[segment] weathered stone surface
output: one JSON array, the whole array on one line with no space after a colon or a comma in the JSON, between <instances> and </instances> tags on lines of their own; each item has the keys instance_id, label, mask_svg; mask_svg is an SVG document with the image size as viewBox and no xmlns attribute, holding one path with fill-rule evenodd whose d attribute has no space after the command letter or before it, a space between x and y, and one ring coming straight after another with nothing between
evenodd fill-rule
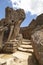
<instances>
[{"instance_id":1,"label":"weathered stone surface","mask_svg":"<svg viewBox=\"0 0 43 65\"><path fill-rule=\"evenodd\" d=\"M33 52L32 57L31 55L28 59L28 65L39 65L39 64Z\"/></svg>"},{"instance_id":2,"label":"weathered stone surface","mask_svg":"<svg viewBox=\"0 0 43 65\"><path fill-rule=\"evenodd\" d=\"M21 23L22 23L25 18L25 13L23 9L14 10L11 8L7 7L5 10L6 14L5 12L5 18L0 21L0 26L3 26L8 28L6 31L5 29L3 41L9 41L11 39L17 38L16 37L19 33Z\"/></svg>"},{"instance_id":3,"label":"weathered stone surface","mask_svg":"<svg viewBox=\"0 0 43 65\"><path fill-rule=\"evenodd\" d=\"M3 22L1 23L5 25L3 26L7 26L8 24L8 30L10 26L10 30L11 29L13 25L14 27L12 31L13 32L10 36L11 38L14 37L13 39L18 35L21 23L22 23L25 17L25 14L23 9L14 10L11 8L7 7L5 11L6 13L5 15L5 19L0 20ZM10 33L9 32L9 34L10 34ZM12 35L12 36L11 37L11 35Z\"/></svg>"},{"instance_id":4,"label":"weathered stone surface","mask_svg":"<svg viewBox=\"0 0 43 65\"><path fill-rule=\"evenodd\" d=\"M32 36L32 41L33 43L32 44L34 52L35 55L37 60L38 60L39 64L43 65L43 14L39 15L36 19L37 20L32 20L32 21L29 26L22 28L21 27L20 33L22 33L23 37L29 39L31 39L31 34Z\"/></svg>"},{"instance_id":5,"label":"weathered stone surface","mask_svg":"<svg viewBox=\"0 0 43 65\"><path fill-rule=\"evenodd\" d=\"M9 33L10 34L8 38L8 40L13 39L19 34L20 26L24 19L25 19L25 14L23 9L17 9L17 10L13 10L13 9L8 7L6 8L6 15L5 16L6 16L6 18L8 18L10 21L9 22L11 23L11 25L10 25L10 29L12 28L11 26L12 26L12 23L14 27L13 30L10 31L11 33ZM13 33L12 33L13 32Z\"/></svg>"},{"instance_id":6,"label":"weathered stone surface","mask_svg":"<svg viewBox=\"0 0 43 65\"><path fill-rule=\"evenodd\" d=\"M5 10L5 18L4 18L0 21L0 27L6 28L0 33L1 43L0 46L2 46L3 47L2 50L5 50L3 49L5 47L5 49L7 49L7 50L10 49L10 46L9 47L6 47L7 44L10 45L7 43L5 44L5 42L7 42L7 41L10 42L10 40L15 40L19 33L20 27L21 24L25 18L25 13L23 9L17 9L17 10L14 10L15 9L9 8L8 6ZM5 31L3 32L3 31ZM3 34L2 34L3 33ZM13 45L13 44L12 45ZM15 48L14 49L15 49Z\"/></svg>"},{"instance_id":7,"label":"weathered stone surface","mask_svg":"<svg viewBox=\"0 0 43 65\"><path fill-rule=\"evenodd\" d=\"M6 28L8 27L0 26L0 49L2 49L3 43L2 45L3 41L4 31L8 29Z\"/></svg>"},{"instance_id":8,"label":"weathered stone surface","mask_svg":"<svg viewBox=\"0 0 43 65\"><path fill-rule=\"evenodd\" d=\"M25 13L23 9L20 9L14 10L11 8L7 7L5 10L6 14L5 13L5 17L10 19L12 21L16 22L20 20L23 20L25 17Z\"/></svg>"},{"instance_id":9,"label":"weathered stone surface","mask_svg":"<svg viewBox=\"0 0 43 65\"><path fill-rule=\"evenodd\" d=\"M34 51L34 53L37 59L41 65L43 65L43 29L36 31L32 34L32 38L33 42L32 44Z\"/></svg>"},{"instance_id":10,"label":"weathered stone surface","mask_svg":"<svg viewBox=\"0 0 43 65\"><path fill-rule=\"evenodd\" d=\"M16 51L17 51L19 41L18 43L18 40L14 40L16 41L5 42L3 47L2 50L3 53L12 53Z\"/></svg>"},{"instance_id":11,"label":"weathered stone surface","mask_svg":"<svg viewBox=\"0 0 43 65\"><path fill-rule=\"evenodd\" d=\"M30 24L28 24L30 25L26 27L22 27L20 30L20 34L21 32L22 34L25 39L28 38L26 39L31 39L31 36L34 31L39 29L43 27L43 14L40 15L36 17L38 18L32 20ZM36 28L37 28L37 29L36 30Z\"/></svg>"},{"instance_id":12,"label":"weathered stone surface","mask_svg":"<svg viewBox=\"0 0 43 65\"><path fill-rule=\"evenodd\" d=\"M29 39L30 38L29 31L28 27L21 27L20 30L21 35L22 34L24 39Z\"/></svg>"},{"instance_id":13,"label":"weathered stone surface","mask_svg":"<svg viewBox=\"0 0 43 65\"><path fill-rule=\"evenodd\" d=\"M24 19L25 19L25 13L23 9L17 9L17 10L14 10L11 8L7 7L5 11L7 13L5 14L5 18L4 19L0 20L0 47L1 49L0 49L2 52L10 53L10 52L15 52L16 50L19 51L17 54L17 57L21 57L22 60L22 55L25 60L26 56L29 56L26 54L26 56L24 56L25 54L23 54L25 51L26 53L28 52L28 53L33 53L33 50L34 50L35 59L33 57L28 60L34 60L30 62L34 62L33 65L37 65L37 62L39 62L40 65L43 65L43 14L40 15L36 18L36 20L33 19L29 26L26 27L23 27L20 29L20 26ZM26 39L31 39L32 38L32 42L30 42L29 40L26 40ZM21 55L19 55L20 53L19 52L23 53ZM28 63L29 64L32 65L31 63ZM10 65L13 65L10 63ZM23 38L25 38L25 40ZM31 46L31 44L33 45ZM10 61L8 60L8 62ZM22 62L20 61L20 63ZM24 63L23 65L25 65ZM20 33L19 33L20 30ZM24 35L22 36L22 35ZM35 60L35 59L37 59ZM25 62L23 61L25 63ZM33 47L32 46L33 46ZM32 47L32 48L31 47ZM15 60L15 59L14 59ZM5 63L6 64L6 63ZM19 64L18 64L19 65ZM22 64L21 65L22 65Z\"/></svg>"}]
</instances>

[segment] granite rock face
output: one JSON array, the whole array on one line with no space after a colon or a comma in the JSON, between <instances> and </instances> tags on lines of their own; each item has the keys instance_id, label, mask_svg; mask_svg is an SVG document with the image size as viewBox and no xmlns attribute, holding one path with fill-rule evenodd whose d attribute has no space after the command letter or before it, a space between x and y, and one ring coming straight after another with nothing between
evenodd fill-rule
<instances>
[{"instance_id":1,"label":"granite rock face","mask_svg":"<svg viewBox=\"0 0 43 65\"><path fill-rule=\"evenodd\" d=\"M37 59L41 65L43 65L43 29L36 31L32 34L32 39L33 43L32 44L34 51L34 53Z\"/></svg>"}]
</instances>

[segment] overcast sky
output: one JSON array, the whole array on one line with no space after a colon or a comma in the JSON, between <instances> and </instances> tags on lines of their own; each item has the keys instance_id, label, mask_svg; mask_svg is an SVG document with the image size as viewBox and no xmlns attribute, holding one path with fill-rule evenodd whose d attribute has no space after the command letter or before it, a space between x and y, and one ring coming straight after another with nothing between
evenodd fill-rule
<instances>
[{"instance_id":1,"label":"overcast sky","mask_svg":"<svg viewBox=\"0 0 43 65\"><path fill-rule=\"evenodd\" d=\"M22 27L27 26L28 26L32 19L36 18L36 17L42 13L43 13L43 0L0 0L0 18L1 20L4 16L5 18L5 8L8 6L14 8L12 9L16 9L20 8L24 9L26 14L26 18L22 24L21 26L24 26Z\"/></svg>"}]
</instances>

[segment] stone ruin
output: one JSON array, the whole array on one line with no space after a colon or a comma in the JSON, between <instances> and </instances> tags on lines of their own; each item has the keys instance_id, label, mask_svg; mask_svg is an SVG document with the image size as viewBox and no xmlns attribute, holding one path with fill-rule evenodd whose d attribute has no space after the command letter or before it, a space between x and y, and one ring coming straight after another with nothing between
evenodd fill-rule
<instances>
[{"instance_id":1,"label":"stone ruin","mask_svg":"<svg viewBox=\"0 0 43 65\"><path fill-rule=\"evenodd\" d=\"M15 51L16 48L17 47L17 41L16 41L17 36L20 36L19 34L20 26L23 21L25 19L25 13L23 9L17 9L17 10L14 10L13 9L8 7L5 9L5 18L4 18L0 20L0 52L12 52ZM16 41L16 44L15 41ZM19 41L21 41L19 40ZM22 36L21 36L22 37ZM22 39L22 38L21 39Z\"/></svg>"},{"instance_id":2,"label":"stone ruin","mask_svg":"<svg viewBox=\"0 0 43 65\"><path fill-rule=\"evenodd\" d=\"M39 15L36 19L36 20L33 19L29 26L25 27L21 27L20 29L21 22L22 23L25 18L25 13L23 9L20 9L14 10L11 8L7 7L5 10L6 14L5 13L5 18L0 20L0 52L1 52L5 53L4 52L8 53L15 52L17 50L18 44L19 46L22 42L23 38L26 39L30 39L32 43L31 43L33 47L34 53L33 51L33 55L34 55L36 60L38 61L39 65L43 65L43 14ZM17 42L17 40L18 40L18 41Z\"/></svg>"}]
</instances>

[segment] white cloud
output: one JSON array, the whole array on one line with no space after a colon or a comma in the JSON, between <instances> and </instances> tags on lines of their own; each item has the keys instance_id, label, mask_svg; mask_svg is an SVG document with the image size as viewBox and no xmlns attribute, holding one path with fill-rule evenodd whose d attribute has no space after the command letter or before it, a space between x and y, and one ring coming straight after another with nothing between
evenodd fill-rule
<instances>
[{"instance_id":1,"label":"white cloud","mask_svg":"<svg viewBox=\"0 0 43 65\"><path fill-rule=\"evenodd\" d=\"M10 0L12 3L13 8L23 8L25 11L26 12L30 11L32 14L37 14L38 15L42 13L43 13L43 0Z\"/></svg>"}]
</instances>

